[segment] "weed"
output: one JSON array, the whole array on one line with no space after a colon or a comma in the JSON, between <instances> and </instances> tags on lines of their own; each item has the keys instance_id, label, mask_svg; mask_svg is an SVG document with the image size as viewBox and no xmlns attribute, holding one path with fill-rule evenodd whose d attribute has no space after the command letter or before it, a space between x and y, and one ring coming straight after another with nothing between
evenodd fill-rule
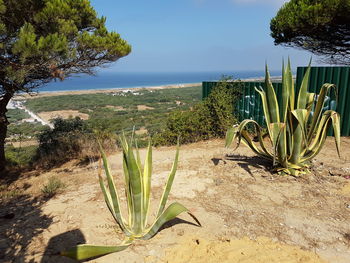
<instances>
[{"instance_id":1,"label":"weed","mask_svg":"<svg viewBox=\"0 0 350 263\"><path fill-rule=\"evenodd\" d=\"M52 197L56 195L58 193L64 188L67 186L58 178L54 176L53 176L51 177L50 177L47 184L43 186L43 187L41 190L45 197Z\"/></svg>"}]
</instances>

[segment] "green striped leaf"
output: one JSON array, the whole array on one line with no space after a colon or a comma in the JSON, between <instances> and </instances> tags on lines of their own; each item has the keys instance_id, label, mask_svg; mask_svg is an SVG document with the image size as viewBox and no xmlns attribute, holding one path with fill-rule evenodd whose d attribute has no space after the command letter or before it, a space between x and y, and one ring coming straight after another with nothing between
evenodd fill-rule
<instances>
[{"instance_id":1,"label":"green striped leaf","mask_svg":"<svg viewBox=\"0 0 350 263\"><path fill-rule=\"evenodd\" d=\"M225 146L226 148L230 147L232 143L235 139L237 134L238 126L234 126L234 127L228 129L226 133L225 140Z\"/></svg>"},{"instance_id":2,"label":"green striped leaf","mask_svg":"<svg viewBox=\"0 0 350 263\"><path fill-rule=\"evenodd\" d=\"M106 255L112 253L119 252L129 247L132 241L128 241L118 246L106 246L86 245L88 244L83 245L79 245L73 248L66 251L61 252L61 255L76 260L84 260L97 257Z\"/></svg>"},{"instance_id":3,"label":"green striped leaf","mask_svg":"<svg viewBox=\"0 0 350 263\"><path fill-rule=\"evenodd\" d=\"M277 98L275 91L270 79L270 75L268 70L268 66L266 64L266 70L265 68L266 73L265 84L266 90L266 94L267 100L266 98L267 103L268 111L267 111L270 117L270 121L271 123L275 123L280 122L279 109Z\"/></svg>"},{"instance_id":4,"label":"green striped leaf","mask_svg":"<svg viewBox=\"0 0 350 263\"><path fill-rule=\"evenodd\" d=\"M123 152L124 157L129 176L129 180L130 194L132 202L131 213L129 216L131 217L131 227L133 234L140 234L142 231L142 225L143 203L142 184L140 171L132 149L131 145L129 145L127 152Z\"/></svg>"},{"instance_id":5,"label":"green striped leaf","mask_svg":"<svg viewBox=\"0 0 350 263\"><path fill-rule=\"evenodd\" d=\"M324 106L325 99L327 95L332 88L335 89L336 89L336 85L327 83L323 85L318 96L317 101L315 108L311 125L309 130L308 137L309 142L311 141L315 131L317 125L321 118L322 114L322 110Z\"/></svg>"},{"instance_id":6,"label":"green striped leaf","mask_svg":"<svg viewBox=\"0 0 350 263\"><path fill-rule=\"evenodd\" d=\"M273 164L275 167L276 163L277 149L278 149L279 143L283 130L285 127L285 123L271 123L270 126L270 130L271 132L270 137L272 142L273 150ZM279 156L280 162L284 159L284 156Z\"/></svg>"},{"instance_id":7,"label":"green striped leaf","mask_svg":"<svg viewBox=\"0 0 350 263\"><path fill-rule=\"evenodd\" d=\"M162 212L163 213L168 197L169 193L173 183L177 168L179 156L179 139L178 139L175 157L175 159L173 163L171 171L169 174L165 188L162 195L158 211L157 216L158 218Z\"/></svg>"},{"instance_id":8,"label":"green striped leaf","mask_svg":"<svg viewBox=\"0 0 350 263\"><path fill-rule=\"evenodd\" d=\"M143 204L144 208L143 209L144 213L144 217L143 228L145 228L147 224L147 218L149 213L150 197L151 182L152 170L152 150L151 141L149 141L148 148L146 155L145 164L144 163L143 182Z\"/></svg>"},{"instance_id":9,"label":"green striped leaf","mask_svg":"<svg viewBox=\"0 0 350 263\"><path fill-rule=\"evenodd\" d=\"M242 138L243 142L254 151L264 158L266 157L271 159L272 160L273 155L268 151L263 138L262 129L256 121L248 119L242 121L238 128L237 135L238 133L238 139L237 148L239 145ZM248 126L250 124L254 125L255 129L256 130L259 143L259 144L261 148L260 150L253 142L251 138L247 132L245 130L246 126Z\"/></svg>"},{"instance_id":10,"label":"green striped leaf","mask_svg":"<svg viewBox=\"0 0 350 263\"><path fill-rule=\"evenodd\" d=\"M306 147L306 149L308 145L307 138L306 128L307 122L308 111L305 109L298 109L291 111L291 112L298 122L302 132L303 140L305 144Z\"/></svg>"},{"instance_id":11,"label":"green striped leaf","mask_svg":"<svg viewBox=\"0 0 350 263\"><path fill-rule=\"evenodd\" d=\"M286 74L285 72L286 78L286 88L289 89L289 104L290 110L296 109L295 108L295 90L294 86L293 75L292 73L290 60L288 57L288 63L286 69Z\"/></svg>"},{"instance_id":12,"label":"green striped leaf","mask_svg":"<svg viewBox=\"0 0 350 263\"><path fill-rule=\"evenodd\" d=\"M311 61L310 59L309 65L302 81L298 96L297 107L297 109L305 109L307 104L307 94L308 90L307 90L309 82L310 73L311 69Z\"/></svg>"},{"instance_id":13,"label":"green striped leaf","mask_svg":"<svg viewBox=\"0 0 350 263\"><path fill-rule=\"evenodd\" d=\"M153 225L152 225L144 236L140 237L140 239L146 240L151 238L152 237L158 232L162 225L163 225L167 222L175 218L180 214L183 212L188 212L188 209L179 203L175 202L176 203L173 203L165 210L159 215Z\"/></svg>"},{"instance_id":14,"label":"green striped leaf","mask_svg":"<svg viewBox=\"0 0 350 263\"><path fill-rule=\"evenodd\" d=\"M107 180L108 186L108 193L107 195L107 190L104 186L104 184L101 177L100 181L100 185L102 190L104 193L106 202L111 202L111 207L113 207L114 216L124 232L129 235L129 233L128 229L125 226L124 220L120 210L120 202L116 187L115 186L113 179L110 172L107 158L100 144L100 150L103 162L103 164Z\"/></svg>"},{"instance_id":15,"label":"green striped leaf","mask_svg":"<svg viewBox=\"0 0 350 263\"><path fill-rule=\"evenodd\" d=\"M286 122L288 109L289 105L290 89L289 91L287 80L287 76L286 71L284 67L284 62L283 60L282 71L282 101L281 114L282 122Z\"/></svg>"},{"instance_id":16,"label":"green striped leaf","mask_svg":"<svg viewBox=\"0 0 350 263\"><path fill-rule=\"evenodd\" d=\"M337 152L339 157L340 157L340 132L341 134L340 125L340 115L336 112L333 111L331 115L333 128L334 132L334 136L336 145Z\"/></svg>"}]
</instances>

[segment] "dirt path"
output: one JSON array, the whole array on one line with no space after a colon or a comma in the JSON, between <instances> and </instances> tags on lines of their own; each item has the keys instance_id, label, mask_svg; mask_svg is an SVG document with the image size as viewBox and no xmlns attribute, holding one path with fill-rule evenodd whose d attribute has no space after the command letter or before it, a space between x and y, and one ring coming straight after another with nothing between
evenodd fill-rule
<instances>
[{"instance_id":1,"label":"dirt path","mask_svg":"<svg viewBox=\"0 0 350 263\"><path fill-rule=\"evenodd\" d=\"M169 201L179 201L191 210L202 223L202 228L192 225L192 218L185 214L161 231L149 241L138 241L125 251L89 261L98 263L109 262L135 263L144 262L170 263L185 262L286 262L327 262L348 263L350 256L350 180L344 177L350 176L350 138L344 138L342 144L342 160L337 157L333 140L327 140L326 146L315 160L313 174L299 178L274 176L265 169L266 163L252 154L250 150L242 146L235 152L223 149L223 141L215 140L182 146L180 154L180 163ZM15 211L15 217L11 219L0 219L0 249L5 248L0 262L73 262L55 255L58 251L78 243L102 244L109 245L118 244L123 237L106 207L96 177L96 162L84 167L77 166L72 162L46 173L16 181L17 187L27 187L22 195L28 197L21 202L17 201L6 205L6 209ZM171 167L175 151L175 147L154 149L153 198L159 200L165 179ZM29 196L40 195L40 188L51 175L56 175L68 184L66 190L56 197L46 201L33 201ZM118 187L122 186L121 154L110 156ZM223 158L228 153L232 154L230 158ZM157 206L159 202L152 202L153 207Z\"/></svg>"}]
</instances>

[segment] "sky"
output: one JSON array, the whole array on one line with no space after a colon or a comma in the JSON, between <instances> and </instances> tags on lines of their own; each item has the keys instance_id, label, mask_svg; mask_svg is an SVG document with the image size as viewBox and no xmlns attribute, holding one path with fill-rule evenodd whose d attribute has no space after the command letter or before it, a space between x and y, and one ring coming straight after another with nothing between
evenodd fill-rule
<instances>
[{"instance_id":1,"label":"sky","mask_svg":"<svg viewBox=\"0 0 350 263\"><path fill-rule=\"evenodd\" d=\"M304 51L274 45L269 28L270 21L276 14L279 8L287 1L283 0L150 0L90 0L92 5L98 13L99 16L104 15L107 19L106 25L109 30L118 32L132 47L132 53L121 59L110 67L108 71L133 72L187 72L263 70L266 62L271 70L280 70L283 58L290 57L293 67L306 66L311 58L311 53ZM317 59L314 58L315 65Z\"/></svg>"}]
</instances>

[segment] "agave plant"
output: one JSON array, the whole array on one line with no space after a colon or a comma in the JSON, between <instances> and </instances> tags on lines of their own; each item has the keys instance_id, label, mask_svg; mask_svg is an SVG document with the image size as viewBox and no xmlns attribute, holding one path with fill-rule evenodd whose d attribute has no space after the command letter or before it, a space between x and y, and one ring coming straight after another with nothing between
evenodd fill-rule
<instances>
[{"instance_id":1,"label":"agave plant","mask_svg":"<svg viewBox=\"0 0 350 263\"><path fill-rule=\"evenodd\" d=\"M266 67L265 89L259 88L255 88L261 97L267 130L269 140L264 140L262 129L255 120L245 120L227 131L226 138L226 147L229 147L236 138L238 138L237 148L241 141L254 151L258 155L266 159L271 160L275 171L284 174L289 174L297 176L308 171L310 160L318 154L324 144L330 124L332 123L337 151L339 156L340 142L340 118L338 113L332 110L322 111L324 106L326 96L331 89L335 89L335 85L326 83L322 87L318 95L308 92L308 86L310 74L310 64L307 70L304 77L298 94L296 96L290 64L289 60L287 66L282 68L282 99L281 103L278 102L276 94L270 79L268 68ZM257 132L258 144L254 143L246 129L247 125L253 125Z\"/></svg>"},{"instance_id":2,"label":"agave plant","mask_svg":"<svg viewBox=\"0 0 350 263\"><path fill-rule=\"evenodd\" d=\"M106 156L101 147L101 152L107 184L101 173L102 168L100 166L99 180L106 204L113 217L127 237L120 245L114 246L79 245L67 251L61 252L62 255L78 260L101 256L126 249L135 239L139 239L146 240L155 235L163 224L174 218L183 212L188 212L195 221L200 225L199 221L190 213L188 209L179 203L175 202L165 208L169 193L173 182L177 167L179 155L179 144L177 148L174 163L168 177L165 188L162 195L155 221L149 225L148 219L150 208L150 204L152 165L152 149L150 141L145 160L144 167L142 167L139 151L136 144L136 157L133 148L133 137L130 142L123 135L120 140L123 151L123 164L125 180L125 189L127 202L128 218L126 219L122 214L120 207L120 201L118 193L112 177Z\"/></svg>"}]
</instances>

